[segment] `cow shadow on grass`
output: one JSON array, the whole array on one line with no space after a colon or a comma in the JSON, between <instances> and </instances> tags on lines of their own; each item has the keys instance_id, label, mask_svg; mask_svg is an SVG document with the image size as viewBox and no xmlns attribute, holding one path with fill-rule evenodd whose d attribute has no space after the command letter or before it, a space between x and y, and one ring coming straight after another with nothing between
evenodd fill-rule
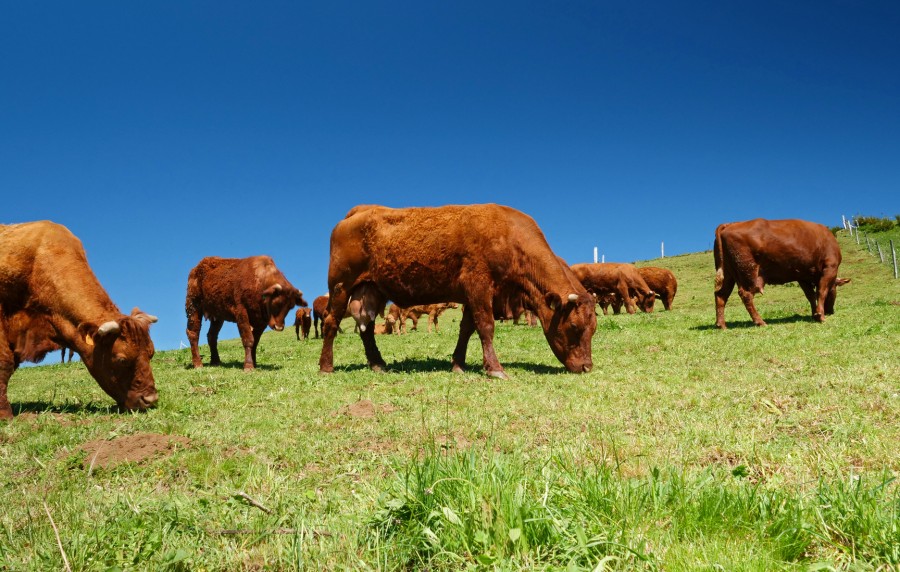
<instances>
[{"instance_id":1,"label":"cow shadow on grass","mask_svg":"<svg viewBox=\"0 0 900 572\"><path fill-rule=\"evenodd\" d=\"M798 314L799 315L781 317L763 318L767 325L774 325L800 323L804 322L813 323L817 323L811 316ZM747 329L758 328L750 319L743 321L726 322L728 329ZM715 324L705 324L703 325L694 326L690 329L697 331L719 330Z\"/></svg>"},{"instance_id":2,"label":"cow shadow on grass","mask_svg":"<svg viewBox=\"0 0 900 572\"><path fill-rule=\"evenodd\" d=\"M397 361L388 364L387 373L403 373L407 374L432 372L445 373L450 373L452 368L450 359L424 358L409 358ZM540 364L520 362L503 362L502 364L508 375L513 376L510 369L520 369L536 374L563 374L568 372L563 368ZM341 366L335 366L335 371L350 372L370 369L366 363L358 363ZM467 363L465 373L472 374L484 375L484 370L481 364Z\"/></svg>"},{"instance_id":3,"label":"cow shadow on grass","mask_svg":"<svg viewBox=\"0 0 900 572\"><path fill-rule=\"evenodd\" d=\"M212 365L207 362L203 362L203 369L209 368L218 369L243 369L244 363L243 361L224 361L219 364ZM268 371L277 371L282 369L282 366L272 364L264 363L255 365L255 370ZM194 366L190 363L188 363L184 365L184 370L195 370Z\"/></svg>"},{"instance_id":4,"label":"cow shadow on grass","mask_svg":"<svg viewBox=\"0 0 900 572\"><path fill-rule=\"evenodd\" d=\"M46 413L75 415L79 414L96 415L106 415L119 413L121 412L115 404L111 403L108 405L92 402L82 404L72 403L54 403L47 401L28 401L24 402L12 402L12 408L15 415L26 414L30 413L35 414Z\"/></svg>"}]
</instances>

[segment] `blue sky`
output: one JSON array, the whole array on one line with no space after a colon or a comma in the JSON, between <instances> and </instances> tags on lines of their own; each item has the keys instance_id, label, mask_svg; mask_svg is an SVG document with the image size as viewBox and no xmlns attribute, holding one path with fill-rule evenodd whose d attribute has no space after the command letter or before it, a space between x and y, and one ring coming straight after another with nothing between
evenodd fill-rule
<instances>
[{"instance_id":1,"label":"blue sky","mask_svg":"<svg viewBox=\"0 0 900 572\"><path fill-rule=\"evenodd\" d=\"M900 211L900 8L899 2L272 2L33 2L4 3L0 10L0 223L48 219L64 224L82 239L95 273L123 312L137 305L161 319L151 330L158 349L177 348L185 338L184 296L188 271L203 257L269 254L309 301L326 290L329 232L352 206L362 203L408 206L495 202L517 207L537 219L553 249L570 263L590 261L594 245L612 262L658 257L661 240L671 255L709 249L717 223L759 217L808 219L835 227L844 215L892 216Z\"/></svg>"}]
</instances>

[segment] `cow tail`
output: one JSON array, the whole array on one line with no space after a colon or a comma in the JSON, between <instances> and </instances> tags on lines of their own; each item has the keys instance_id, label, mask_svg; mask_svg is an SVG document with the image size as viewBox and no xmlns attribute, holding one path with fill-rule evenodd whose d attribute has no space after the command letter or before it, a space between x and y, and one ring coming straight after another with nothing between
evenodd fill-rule
<instances>
[{"instance_id":1,"label":"cow tail","mask_svg":"<svg viewBox=\"0 0 900 572\"><path fill-rule=\"evenodd\" d=\"M724 274L723 263L724 257L721 233L725 226L725 224L721 224L716 228L714 246L713 252L716 271L715 280L715 290L719 292L724 282Z\"/></svg>"}]
</instances>

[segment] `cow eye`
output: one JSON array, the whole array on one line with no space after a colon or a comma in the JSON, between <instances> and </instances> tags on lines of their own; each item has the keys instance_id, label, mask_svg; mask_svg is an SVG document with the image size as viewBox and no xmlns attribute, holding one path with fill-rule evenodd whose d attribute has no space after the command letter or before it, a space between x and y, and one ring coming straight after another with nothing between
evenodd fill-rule
<instances>
[{"instance_id":1,"label":"cow eye","mask_svg":"<svg viewBox=\"0 0 900 572\"><path fill-rule=\"evenodd\" d=\"M127 357L123 354L116 354L113 359L117 364L121 364L126 362L127 361Z\"/></svg>"}]
</instances>

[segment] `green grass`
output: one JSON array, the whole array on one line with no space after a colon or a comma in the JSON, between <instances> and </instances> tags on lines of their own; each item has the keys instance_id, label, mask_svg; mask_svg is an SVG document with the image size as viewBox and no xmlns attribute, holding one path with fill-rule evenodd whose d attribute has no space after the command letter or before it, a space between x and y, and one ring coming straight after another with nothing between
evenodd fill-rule
<instances>
[{"instance_id":1,"label":"green grass","mask_svg":"<svg viewBox=\"0 0 900 572\"><path fill-rule=\"evenodd\" d=\"M841 236L844 258L841 275L853 280L839 291L835 314L823 326L812 322L803 292L796 286L768 287L756 304L769 327L754 328L736 293L726 307L727 331L714 330L713 263L709 252L645 262L673 269L680 283L672 312L598 317L593 373L565 374L538 329L498 323L495 344L510 381L484 378L477 335L469 346L469 374L450 374L449 361L458 330L459 313L444 314L439 334L416 333L378 337L379 346L392 371L379 375L366 369L361 343L350 327L335 343L335 374L318 375L319 340L295 341L293 330L263 335L257 372L241 372L242 350L234 339L221 344L225 367L191 370L188 350L158 352L153 362L161 406L145 414L119 414L80 363L20 369L11 380L9 396L18 417L0 428L0 570L63 569L51 517L72 570L519 569L773 570L886 569L900 565L900 493L894 479L900 469L900 282L853 241ZM81 444L144 432L186 436L191 442L159 457L109 468L91 467ZM372 418L348 416L347 407L365 398L379 406Z\"/></svg>"}]
</instances>

